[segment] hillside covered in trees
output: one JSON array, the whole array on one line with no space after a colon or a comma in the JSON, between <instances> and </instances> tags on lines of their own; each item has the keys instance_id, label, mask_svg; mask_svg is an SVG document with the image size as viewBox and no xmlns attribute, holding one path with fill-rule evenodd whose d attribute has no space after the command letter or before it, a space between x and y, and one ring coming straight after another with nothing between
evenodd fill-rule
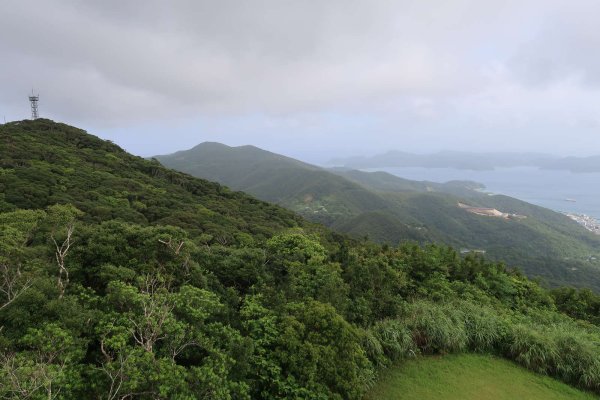
<instances>
[{"instance_id":1,"label":"hillside covered in trees","mask_svg":"<svg viewBox=\"0 0 600 400\"><path fill-rule=\"evenodd\" d=\"M381 243L397 244L410 239L422 243L442 243L461 249L485 251L487 257L519 266L529 277L540 277L550 286L571 285L600 289L600 237L589 232L562 214L503 195L491 196L476 190L481 186L473 182L454 181L446 183L422 182L400 178L385 172L367 172L340 168L327 170L251 146L230 147L219 143L203 143L191 149L156 158L166 166L202 178L217 181L236 190L242 190L263 200L276 203L294 211L312 221L323 223L336 231L358 237L365 237ZM503 219L476 215L458 207L459 202L478 207L494 208L504 212L527 216L523 219Z\"/></svg>"},{"instance_id":2,"label":"hillside covered in trees","mask_svg":"<svg viewBox=\"0 0 600 400\"><path fill-rule=\"evenodd\" d=\"M471 255L463 258L451 248L439 245L407 244L392 246L354 240L303 220L292 212L126 153L120 148L76 128L46 120L13 122L0 126L0 398L39 399L361 399L385 368L411 357L458 352L478 352L498 355L577 387L600 393L600 298L591 291L566 288L550 291L502 264Z\"/></svg>"}]
</instances>

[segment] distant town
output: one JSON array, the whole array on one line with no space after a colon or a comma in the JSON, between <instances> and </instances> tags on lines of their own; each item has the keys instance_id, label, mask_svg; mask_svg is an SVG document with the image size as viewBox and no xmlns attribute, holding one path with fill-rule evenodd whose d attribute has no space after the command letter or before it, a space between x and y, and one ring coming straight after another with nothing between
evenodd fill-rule
<instances>
[{"instance_id":1,"label":"distant town","mask_svg":"<svg viewBox=\"0 0 600 400\"><path fill-rule=\"evenodd\" d=\"M600 235L600 221L593 217L589 216L585 214L581 214L571 213L565 212L564 214L584 227L588 230L596 234Z\"/></svg>"}]
</instances>

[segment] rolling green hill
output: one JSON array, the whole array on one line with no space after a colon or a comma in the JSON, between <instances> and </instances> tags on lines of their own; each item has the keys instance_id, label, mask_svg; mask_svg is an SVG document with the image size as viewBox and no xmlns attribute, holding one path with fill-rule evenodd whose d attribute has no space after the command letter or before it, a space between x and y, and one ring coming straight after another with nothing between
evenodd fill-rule
<instances>
[{"instance_id":1,"label":"rolling green hill","mask_svg":"<svg viewBox=\"0 0 600 400\"><path fill-rule=\"evenodd\" d=\"M217 143L203 143L190 150L178 152L171 155L154 157L166 166L202 178L216 181L226 185L235 190L242 190L266 201L277 203L313 220L329 225L340 219L361 214L362 212L378 210L387 207L387 202L376 194L366 190L359 185L322 169L299 161L250 146L233 148Z\"/></svg>"},{"instance_id":2,"label":"rolling green hill","mask_svg":"<svg viewBox=\"0 0 600 400\"><path fill-rule=\"evenodd\" d=\"M263 200L274 202L292 210L312 221L323 223L337 231L382 242L397 243L401 241L440 242L465 250L483 250L488 257L518 266L529 275L542 277L549 285L567 284L590 287L600 291L600 263L592 258L600 253L600 239L563 215L510 197L499 195L492 196L476 191L482 186L474 182L456 181L446 183L420 182L400 178L384 172L366 172L339 168L327 170L250 146L231 147L215 143L203 143L190 150L155 157L164 165L202 178L215 180L234 189L247 192ZM458 207L459 201L471 206L495 208L503 212L524 215L525 219L506 219L475 215Z\"/></svg>"}]
</instances>

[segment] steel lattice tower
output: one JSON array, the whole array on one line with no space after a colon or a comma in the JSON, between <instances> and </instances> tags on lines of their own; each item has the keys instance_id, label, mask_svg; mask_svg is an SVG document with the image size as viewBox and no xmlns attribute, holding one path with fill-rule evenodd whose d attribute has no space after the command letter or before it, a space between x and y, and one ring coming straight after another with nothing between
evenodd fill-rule
<instances>
[{"instance_id":1,"label":"steel lattice tower","mask_svg":"<svg viewBox=\"0 0 600 400\"><path fill-rule=\"evenodd\" d=\"M38 112L38 108L39 94L38 95L34 95L32 90L32 94L29 96L29 100L31 104L31 120L35 120L39 118Z\"/></svg>"}]
</instances>

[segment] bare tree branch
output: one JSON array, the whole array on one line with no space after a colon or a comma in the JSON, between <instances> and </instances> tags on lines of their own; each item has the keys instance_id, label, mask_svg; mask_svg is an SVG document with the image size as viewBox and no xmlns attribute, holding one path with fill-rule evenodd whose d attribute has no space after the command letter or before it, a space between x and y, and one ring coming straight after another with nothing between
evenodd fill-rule
<instances>
[{"instance_id":1,"label":"bare tree branch","mask_svg":"<svg viewBox=\"0 0 600 400\"><path fill-rule=\"evenodd\" d=\"M0 302L0 310L6 307L14 301L30 287L33 281L29 278L22 280L23 276L19 265L12 267L7 264L2 263L0 266L0 292L2 295L2 299Z\"/></svg>"},{"instance_id":2,"label":"bare tree branch","mask_svg":"<svg viewBox=\"0 0 600 400\"><path fill-rule=\"evenodd\" d=\"M72 239L72 235L74 230L74 224L72 223L67 226L67 234L65 239L60 246L52 234L51 237L56 249L55 255L57 263L59 268L59 272L57 282L60 293L59 298L63 297L67 286L69 282L69 272L65 264L65 259L73 243Z\"/></svg>"},{"instance_id":3,"label":"bare tree branch","mask_svg":"<svg viewBox=\"0 0 600 400\"><path fill-rule=\"evenodd\" d=\"M172 250L175 255L179 255L180 252L185 243L186 242L182 240L180 241L174 241L170 236L168 241L160 239L158 239L159 242L166 245L168 248Z\"/></svg>"}]
</instances>

